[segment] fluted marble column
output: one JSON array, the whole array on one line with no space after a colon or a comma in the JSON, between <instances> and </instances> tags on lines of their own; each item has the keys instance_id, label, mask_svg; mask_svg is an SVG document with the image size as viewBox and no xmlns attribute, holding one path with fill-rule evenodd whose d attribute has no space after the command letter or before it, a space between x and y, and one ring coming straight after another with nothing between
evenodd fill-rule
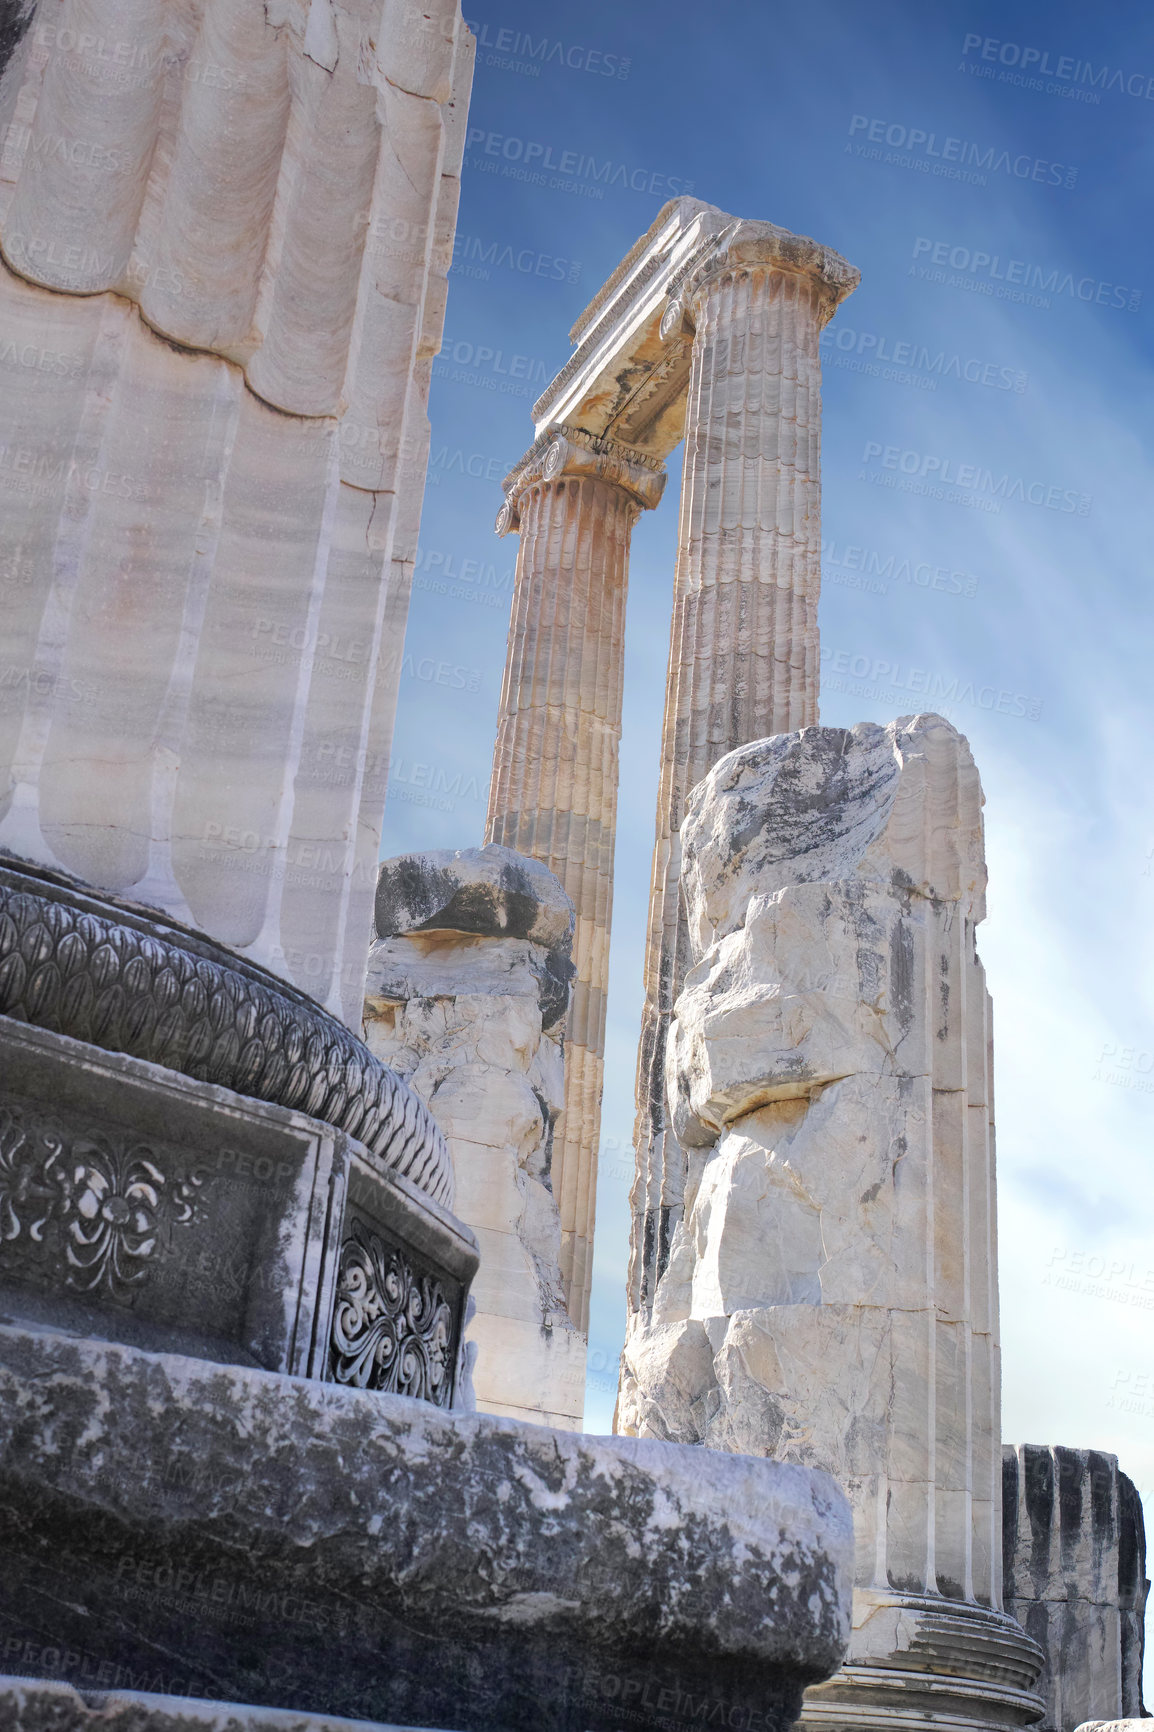
<instances>
[{"instance_id":1,"label":"fluted marble column","mask_svg":"<svg viewBox=\"0 0 1154 1732\"><path fill-rule=\"evenodd\" d=\"M498 533L521 532L485 839L541 860L561 879L576 908L575 983L566 1041L565 1105L554 1143L551 1172L562 1228L561 1268L571 1317L580 1329L587 1329L602 1084L629 547L632 528L642 507L657 505L666 478L660 460L572 428L550 428L506 481L506 503L498 517Z\"/></svg>"},{"instance_id":2,"label":"fluted marble column","mask_svg":"<svg viewBox=\"0 0 1154 1732\"><path fill-rule=\"evenodd\" d=\"M695 331L687 407L681 514L645 970L646 996L638 1058L634 1229L629 1288L632 1309L651 1301L655 1279L664 1266L684 1191L684 1161L665 1128L664 1053L671 1010L685 967L685 930L679 903L680 858L677 837L688 793L720 757L747 741L817 723L819 658L817 612L820 578L820 331L860 276L838 253L768 223L738 220L720 236L716 248L686 276L662 323L662 335L673 341L687 326Z\"/></svg>"}]
</instances>

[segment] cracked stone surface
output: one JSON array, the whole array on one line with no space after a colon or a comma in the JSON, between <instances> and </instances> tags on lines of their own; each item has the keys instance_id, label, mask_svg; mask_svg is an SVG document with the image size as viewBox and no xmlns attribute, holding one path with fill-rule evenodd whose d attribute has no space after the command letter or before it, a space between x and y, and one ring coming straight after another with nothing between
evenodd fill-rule
<instances>
[{"instance_id":1,"label":"cracked stone surface","mask_svg":"<svg viewBox=\"0 0 1154 1732\"><path fill-rule=\"evenodd\" d=\"M503 846L405 855L382 863L378 880L376 938L370 953L365 1011L365 1043L427 1102L448 1141L455 1176L455 1210L479 1237L482 1263L471 1290L476 1309L468 1336L477 1351L473 1377L478 1407L487 1412L580 1430L584 1401L586 1343L567 1310L560 1265L561 1231L554 1166L555 1127L565 1102L565 1029L572 973L573 907L562 885L546 867Z\"/></svg>"},{"instance_id":2,"label":"cracked stone surface","mask_svg":"<svg viewBox=\"0 0 1154 1732\"><path fill-rule=\"evenodd\" d=\"M610 1732L629 1703L632 1723L691 1728L712 1715L729 1727L784 1732L796 1713L802 1686L837 1667L848 1633L852 1535L846 1498L827 1475L793 1466L624 1438L579 1437L486 1415L446 1415L426 1404L70 1338L0 1328L0 1638L8 1667L53 1673L83 1689L108 1682L323 1715L491 1732Z\"/></svg>"},{"instance_id":3,"label":"cracked stone surface","mask_svg":"<svg viewBox=\"0 0 1154 1732\"><path fill-rule=\"evenodd\" d=\"M684 1194L669 1199L669 1249L648 1305L633 1317L623 1360L618 1423L623 1431L825 1467L846 1487L854 1507L857 1554L853 1664L888 1665L889 1641L905 1644L893 1607L928 1602L970 1609L962 1676L995 1678L978 1653L1017 1640L1001 1609L998 1335L988 997L973 935L985 908L980 784L965 740L940 717L926 715L848 729L813 727L749 744L723 758L691 794L681 834L682 878L692 952L667 1043L666 1079L670 1120L687 1155ZM1032 1718L1038 1652L1024 1639L1010 1669L1018 1695L1005 1706L1011 1724ZM849 1701L859 1686L833 1684Z\"/></svg>"}]
</instances>

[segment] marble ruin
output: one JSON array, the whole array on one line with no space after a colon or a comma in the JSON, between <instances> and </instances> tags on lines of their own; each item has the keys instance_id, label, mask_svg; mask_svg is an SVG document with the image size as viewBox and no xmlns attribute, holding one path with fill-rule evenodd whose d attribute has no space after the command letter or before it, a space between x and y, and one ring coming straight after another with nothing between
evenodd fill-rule
<instances>
[{"instance_id":1,"label":"marble ruin","mask_svg":"<svg viewBox=\"0 0 1154 1732\"><path fill-rule=\"evenodd\" d=\"M848 1637L852 1526L845 1494L824 1472L624 1438L579 1437L584 1342L563 1304L561 1220L550 1183L573 964L573 904L548 868L501 845L377 864L388 754L428 442L427 387L442 325L473 44L455 0L381 7L366 0L40 0L0 33L0 319L15 348L65 360L16 370L0 403L0 485L5 490L0 923L0 1725L26 1731L431 1726L474 1732L617 1732L622 1714L686 1731L710 1716L753 1732L786 1732L806 1686L834 1672Z\"/></svg>"},{"instance_id":2,"label":"marble ruin","mask_svg":"<svg viewBox=\"0 0 1154 1732\"><path fill-rule=\"evenodd\" d=\"M637 1167L627 1335L617 1430L829 1468L851 1494L857 1538L853 1636L843 1669L807 1693L803 1725L859 1729L947 1715L951 1726L1023 1726L1038 1718L1058 1672L1076 1665L1069 1642L1058 1655L1035 1614L1026 1634L1003 1599L998 1319L989 1000L973 937L985 907L980 788L966 742L938 716L846 730L819 729L817 623L820 535L820 330L858 278L841 257L803 238L681 198L666 206L573 328L574 356L535 406L535 444L507 478L497 532L521 534L486 836L546 862L568 887L577 912L577 971L555 1177L570 1312L586 1317L610 920L624 614L630 528L663 492L662 460L684 436L682 499L637 1081ZM1100 1708L1122 1699L1102 1681ZM1102 1637L1098 1601L1085 1620Z\"/></svg>"},{"instance_id":3,"label":"marble ruin","mask_svg":"<svg viewBox=\"0 0 1154 1732\"><path fill-rule=\"evenodd\" d=\"M487 839L537 857L561 877L577 908L576 981L567 1044L566 1102L554 1169L570 1315L586 1327L603 1061L629 536L638 513L662 497L665 457L684 438L685 460L639 1067L639 1112L648 1151L640 1205L654 1233L664 1230L662 1051L681 946L676 837L688 791L724 752L764 733L817 721L820 454L820 331L859 275L833 251L765 222L742 221L685 196L669 202L572 328L573 357L533 408L538 437L506 482L498 532L520 531L511 627L486 830Z\"/></svg>"},{"instance_id":4,"label":"marble ruin","mask_svg":"<svg viewBox=\"0 0 1154 1732\"><path fill-rule=\"evenodd\" d=\"M1006 1607L1047 1653L1040 1686L1047 1707L1038 1732L1072 1732L1091 1716L1135 1723L1145 1715L1142 1688L1143 1634L1147 1595L1145 1532L1140 1498L1114 1456L1098 1451L1027 1445L1004 1449L1004 1587Z\"/></svg>"},{"instance_id":5,"label":"marble ruin","mask_svg":"<svg viewBox=\"0 0 1154 1732\"><path fill-rule=\"evenodd\" d=\"M585 1344L566 1310L560 1270L560 1220L550 1183L554 1130L564 1103L562 1029L570 1006L573 905L555 876L536 862L498 846L399 858L381 865L366 1000L366 1042L370 1049L424 1099L446 1137L456 1178L456 1207L477 1235L482 1260L471 1291L476 1312L468 1336L476 1351L474 1392L481 1410L580 1431L584 1399Z\"/></svg>"},{"instance_id":6,"label":"marble ruin","mask_svg":"<svg viewBox=\"0 0 1154 1732\"><path fill-rule=\"evenodd\" d=\"M808 1694L804 1726L896 1725L911 1713L948 1713L953 1725L1026 1725L1035 1718L1040 1651L1002 1611L998 1335L988 993L973 943L986 889L979 781L964 739L938 717L846 729L811 727L752 743L722 758L692 795L681 830L682 884L692 960L673 1011L667 1066L669 1124L688 1160L684 1200L651 1304L633 1315L625 1351L618 1423L622 1430L827 1467L849 1490L856 1540L854 1631L843 1671Z\"/></svg>"},{"instance_id":7,"label":"marble ruin","mask_svg":"<svg viewBox=\"0 0 1154 1732\"><path fill-rule=\"evenodd\" d=\"M497 530L520 536L509 642L483 845L377 859L428 444L427 389L443 326L474 45L456 0L22 0L0 33L0 324L12 353L0 402L4 672L0 701L0 1728L21 1732L385 1732L586 1732L940 1727L1072 1731L1075 1716L1139 1716L1145 1574L1140 1504L1112 1457L1024 1448L1001 1463L990 1007L975 943L985 884L980 783L965 740L936 715L828 729L819 717L820 334L859 274L827 246L686 197L668 203L573 327L574 355L534 408L535 440L507 480ZM581 1434L604 1049L630 535L685 445L638 1070L637 1184L617 1436Z\"/></svg>"},{"instance_id":8,"label":"marble ruin","mask_svg":"<svg viewBox=\"0 0 1154 1732\"><path fill-rule=\"evenodd\" d=\"M444 318L474 46L455 5L370 7L364 0L156 0L48 0L15 47L0 93L0 319L17 352L47 355L49 365L7 367L1 409L6 662L1 757L8 768L0 847L159 908L279 974L359 1029L391 736L429 439L426 400Z\"/></svg>"}]
</instances>

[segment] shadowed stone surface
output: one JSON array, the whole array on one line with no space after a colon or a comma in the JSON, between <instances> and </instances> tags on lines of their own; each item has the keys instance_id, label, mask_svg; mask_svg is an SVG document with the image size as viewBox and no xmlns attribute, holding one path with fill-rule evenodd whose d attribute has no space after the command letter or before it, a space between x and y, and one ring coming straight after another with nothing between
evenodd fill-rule
<instances>
[{"instance_id":1,"label":"shadowed stone surface","mask_svg":"<svg viewBox=\"0 0 1154 1732\"><path fill-rule=\"evenodd\" d=\"M0 857L0 1014L115 1053L130 1055L204 1083L308 1113L351 1134L440 1203L452 1206L452 1168L442 1135L421 1101L340 1022L304 993L202 933L148 907L116 897L64 874L8 856Z\"/></svg>"},{"instance_id":2,"label":"shadowed stone surface","mask_svg":"<svg viewBox=\"0 0 1154 1732\"><path fill-rule=\"evenodd\" d=\"M493 936L528 939L549 949L571 942L573 923L572 905L552 872L536 861L507 848L492 844L478 849L438 850L406 855L382 863L377 882L375 928L378 938L417 931L450 930Z\"/></svg>"},{"instance_id":3,"label":"shadowed stone surface","mask_svg":"<svg viewBox=\"0 0 1154 1732\"><path fill-rule=\"evenodd\" d=\"M1008 1445L1003 1448L1003 1508L1004 1587L1006 1607L1047 1654L1039 1688L1047 1704L1038 1732L1072 1732L1091 1715L1141 1716L1145 1605L1149 1586L1146 1576L1146 1544L1141 1499L1111 1453L1055 1446Z\"/></svg>"},{"instance_id":4,"label":"shadowed stone surface","mask_svg":"<svg viewBox=\"0 0 1154 1732\"><path fill-rule=\"evenodd\" d=\"M69 1685L0 1676L0 1727L5 1732L412 1732L409 1728L383 1727L380 1723L329 1716L121 1690L85 1690L83 1695Z\"/></svg>"},{"instance_id":5,"label":"shadowed stone surface","mask_svg":"<svg viewBox=\"0 0 1154 1732\"><path fill-rule=\"evenodd\" d=\"M795 1716L803 1685L834 1670L848 1635L852 1534L845 1498L825 1473L626 1439L576 1438L487 1416L447 1416L422 1404L83 1341L0 1330L0 1545L0 1650L31 1672L15 1655L50 1642L76 1673L83 1657L184 1679L181 1693L383 1721L509 1732L610 1732L628 1701L633 1723L697 1724L711 1711L730 1728L785 1728Z\"/></svg>"}]
</instances>

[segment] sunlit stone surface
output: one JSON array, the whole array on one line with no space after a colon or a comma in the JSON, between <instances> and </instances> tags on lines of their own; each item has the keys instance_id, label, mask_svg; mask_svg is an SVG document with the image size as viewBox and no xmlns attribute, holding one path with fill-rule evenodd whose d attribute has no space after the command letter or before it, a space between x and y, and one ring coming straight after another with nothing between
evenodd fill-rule
<instances>
[{"instance_id":1,"label":"sunlit stone surface","mask_svg":"<svg viewBox=\"0 0 1154 1732\"><path fill-rule=\"evenodd\" d=\"M661 1064L668 1016L681 966L676 838L686 794L720 755L751 737L816 721L820 508L820 331L859 276L837 253L769 223L740 220L685 196L667 204L572 328L573 356L533 408L538 438L508 479L498 531L521 530L516 584L486 837L540 858L562 877L576 904L578 978L569 1028L570 1052L558 1161L564 1275L571 1314L582 1328L587 1323L602 1071L629 530L639 508L658 503L664 457L685 438L680 538L662 754L638 1085L640 1170L635 1201L640 1242L656 1244L668 1223L666 1192L678 1189L681 1157L671 1145L667 1183ZM653 1257L635 1248L631 1290L636 1304Z\"/></svg>"},{"instance_id":2,"label":"sunlit stone surface","mask_svg":"<svg viewBox=\"0 0 1154 1732\"><path fill-rule=\"evenodd\" d=\"M539 863L505 848L405 855L382 863L378 885L375 942L370 953L366 1002L366 1040L370 1050L426 1100L449 1144L455 1175L455 1211L478 1235L482 1264L471 1291L477 1309L468 1335L478 1351L472 1379L481 1410L579 1431L584 1403L584 1342L567 1314L561 1282L554 1129L562 1107L566 1058L562 1040L572 971L573 909L561 883Z\"/></svg>"},{"instance_id":3,"label":"sunlit stone surface","mask_svg":"<svg viewBox=\"0 0 1154 1732\"><path fill-rule=\"evenodd\" d=\"M442 326L473 45L454 0L423 9L358 0L132 0L63 0L40 7L0 82L0 496L3 500L0 846L163 908L275 969L358 1027L389 752L428 441L425 399Z\"/></svg>"},{"instance_id":4,"label":"sunlit stone surface","mask_svg":"<svg viewBox=\"0 0 1154 1732\"><path fill-rule=\"evenodd\" d=\"M554 1150L553 1181L564 1224L560 1268L578 1328L587 1328L604 1046L622 700L625 612L630 534L642 507L656 505L666 479L660 460L604 437L596 439L570 428L545 435L506 482L505 528L520 531L509 661L505 673L486 832L490 840L542 860L562 880L577 910L574 959L578 972L567 1030L565 1107Z\"/></svg>"},{"instance_id":5,"label":"sunlit stone surface","mask_svg":"<svg viewBox=\"0 0 1154 1732\"><path fill-rule=\"evenodd\" d=\"M855 1626L846 1668L807 1699L805 1725L905 1724L902 1715L948 1706L958 1725L1024 1724L1036 1717L1039 1651L1001 1611L999 1387L989 1003L973 937L985 910L981 790L965 740L937 716L845 729L812 727L754 742L723 758L693 793L681 832L686 920L693 953L668 1040L668 1113L689 1165L667 1265L649 1306L630 1322L618 1412L622 1430L827 1467L849 1491L856 1518ZM902 1672L900 1700L891 1700L893 1671Z\"/></svg>"}]
</instances>

